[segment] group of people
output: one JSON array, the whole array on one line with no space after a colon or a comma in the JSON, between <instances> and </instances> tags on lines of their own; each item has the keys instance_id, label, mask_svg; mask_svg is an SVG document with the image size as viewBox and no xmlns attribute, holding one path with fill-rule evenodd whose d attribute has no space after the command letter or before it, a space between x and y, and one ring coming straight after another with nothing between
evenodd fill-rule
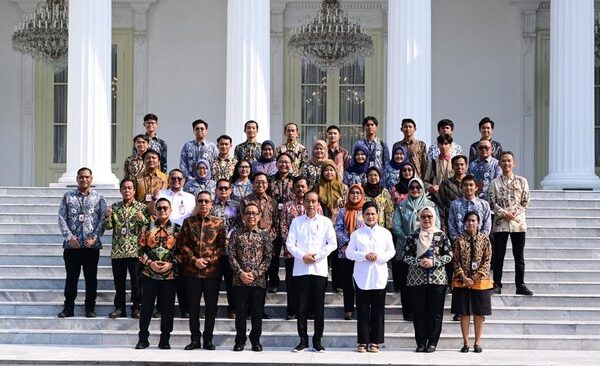
<instances>
[{"instance_id":1,"label":"group of people","mask_svg":"<svg viewBox=\"0 0 600 366\"><path fill-rule=\"evenodd\" d=\"M415 138L416 124L411 118L402 120L403 140L393 144L391 155L385 142L377 137L378 120L370 115L363 120L364 137L355 143L351 153L340 146L340 128L328 126L325 140L314 141L310 157L307 149L298 142L300 128L294 123L285 124L285 143L277 147L272 141L257 142L258 122L248 120L243 128L248 139L234 148L230 136L220 135L216 144L207 140L208 124L201 119L191 123L196 138L182 146L180 166L166 173L167 144L156 136L158 118L151 113L143 119L147 134L134 137L134 152L124 163L125 178L120 182L121 201L108 206L102 195L92 189L92 171L84 166L77 173L78 189L65 193L59 209L59 225L63 235L66 275L64 308L57 317L73 317L79 275L82 267L86 283L85 317L95 317L96 275L103 230L113 230L111 258L115 289L114 308L109 318L126 317L126 275L131 279L131 317L140 319L138 349L148 348L150 318L161 317L159 348L169 349L177 296L180 315L189 319L191 339L185 350L200 348L214 350L213 335L221 279L225 283L228 316L235 320L236 335L233 351L243 351L248 337L253 351L261 351L262 319L271 317L264 312L267 293L277 293L281 286L278 271L283 249L288 320L296 319L300 342L292 351L299 352L309 348L307 318L314 318L313 351L325 352L323 345L325 292L330 278L332 291L343 293L344 319L357 318L357 352L378 352L383 341L388 264L391 268L394 290L400 293L403 318L414 323L417 352L435 352L441 331L444 303L448 286L452 287L452 312L460 322L464 340L461 352L469 352L469 317L474 316L475 332L474 352L480 352L484 318L491 313L491 293L501 294L504 257L509 235L515 260L516 294L533 295L524 282L525 211L529 204L529 189L526 179L513 173L516 157L491 138L495 123L487 117L479 122L481 139L471 145L468 159L453 139L454 123L446 118L438 123L438 142L429 147ZM200 331L200 300L204 296L204 332ZM246 335L246 319L251 316L251 334Z\"/></svg>"}]
</instances>

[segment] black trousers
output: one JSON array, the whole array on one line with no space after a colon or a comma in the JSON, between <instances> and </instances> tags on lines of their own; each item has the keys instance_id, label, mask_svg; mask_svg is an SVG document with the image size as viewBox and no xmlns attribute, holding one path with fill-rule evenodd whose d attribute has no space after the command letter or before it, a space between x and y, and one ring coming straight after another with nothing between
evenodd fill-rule
<instances>
[{"instance_id":1,"label":"black trousers","mask_svg":"<svg viewBox=\"0 0 600 366\"><path fill-rule=\"evenodd\" d=\"M342 288L343 292L344 312L354 312L354 303L355 293L353 277L354 261L344 258L338 258L339 282L339 286Z\"/></svg>"},{"instance_id":2,"label":"black trousers","mask_svg":"<svg viewBox=\"0 0 600 366\"><path fill-rule=\"evenodd\" d=\"M335 250L328 255L328 264L331 269L331 282L332 290L334 291L341 288L340 279L339 260L338 256L338 252L339 251Z\"/></svg>"},{"instance_id":3,"label":"black trousers","mask_svg":"<svg viewBox=\"0 0 600 366\"><path fill-rule=\"evenodd\" d=\"M199 315L200 317L200 302L202 295L204 295L205 313L204 329L203 342L212 342L214 328L217 309L220 281L220 277L210 278L201 278L185 276L185 280L187 291L188 300L189 300L188 306L190 314L189 321L189 326L191 334L191 340L199 342L201 337Z\"/></svg>"},{"instance_id":4,"label":"black trousers","mask_svg":"<svg viewBox=\"0 0 600 366\"><path fill-rule=\"evenodd\" d=\"M131 288L131 299L132 303L131 310L139 310L140 308L141 297L140 292L140 275L141 265L137 257L135 258L126 258L112 259L111 262L115 291L114 304L115 308L126 312L126 282L127 272L129 272Z\"/></svg>"},{"instance_id":5,"label":"black trousers","mask_svg":"<svg viewBox=\"0 0 600 366\"><path fill-rule=\"evenodd\" d=\"M222 255L220 259L220 268L222 273L226 291L228 304L227 309L228 312L232 312L236 310L235 303L235 298L232 281L233 279L233 273L229 263L229 259L228 255Z\"/></svg>"},{"instance_id":6,"label":"black trousers","mask_svg":"<svg viewBox=\"0 0 600 366\"><path fill-rule=\"evenodd\" d=\"M298 298L294 284L293 277L294 258L287 258L284 260L285 266L285 271L286 275L285 280L286 285L287 305L286 309L287 311L287 315L297 315L297 302Z\"/></svg>"},{"instance_id":7,"label":"black trousers","mask_svg":"<svg viewBox=\"0 0 600 366\"><path fill-rule=\"evenodd\" d=\"M384 342L384 321L385 305L386 289L362 290L356 286L357 316L357 327L358 343L363 344L374 343L379 344Z\"/></svg>"},{"instance_id":8,"label":"black trousers","mask_svg":"<svg viewBox=\"0 0 600 366\"><path fill-rule=\"evenodd\" d=\"M415 338L418 346L426 346L430 345L437 346L441 332L445 297L446 293L446 285L421 285L419 286L411 286L410 290L413 303L413 321L415 332Z\"/></svg>"},{"instance_id":9,"label":"black trousers","mask_svg":"<svg viewBox=\"0 0 600 366\"><path fill-rule=\"evenodd\" d=\"M410 296L410 291L407 285L407 278L409 266L404 261L392 259L392 273L394 285L395 289L400 292L401 303L402 307L403 319L411 319L413 315L412 306L412 302Z\"/></svg>"},{"instance_id":10,"label":"black trousers","mask_svg":"<svg viewBox=\"0 0 600 366\"><path fill-rule=\"evenodd\" d=\"M181 277L176 280L176 291L177 301L181 316L185 313L188 313L188 303L189 301L187 295L187 290L186 285L184 280ZM162 311L158 302L157 301L156 306L157 310Z\"/></svg>"},{"instance_id":11,"label":"black trousers","mask_svg":"<svg viewBox=\"0 0 600 366\"><path fill-rule=\"evenodd\" d=\"M279 273L280 255L283 244L281 237L276 239L272 241L273 247L272 259L269 267L267 272L268 278L268 286L278 288L280 282Z\"/></svg>"},{"instance_id":12,"label":"black trousers","mask_svg":"<svg viewBox=\"0 0 600 366\"><path fill-rule=\"evenodd\" d=\"M250 312L252 328L249 337L252 344L259 343L262 332L262 315L264 311L265 297L266 289L261 287L245 286L234 286L233 290L236 298L236 317L235 322L236 332L235 343L237 344L246 342L246 329L248 308Z\"/></svg>"},{"instance_id":13,"label":"black trousers","mask_svg":"<svg viewBox=\"0 0 600 366\"><path fill-rule=\"evenodd\" d=\"M66 309L73 310L75 300L77 296L77 291L80 274L82 267L85 280L86 293L85 298L85 306L86 310L94 311L97 294L97 274L100 249L79 248L81 249L66 249L62 252L65 265L66 276L64 292L65 300L64 305Z\"/></svg>"},{"instance_id":14,"label":"black trousers","mask_svg":"<svg viewBox=\"0 0 600 366\"><path fill-rule=\"evenodd\" d=\"M161 335L160 338L160 344L168 344L173 327L176 287L176 280L156 280L142 275L141 286L141 306L139 326L140 328L138 335L140 341L147 341L149 337L149 333L148 329L151 320L155 302L158 301L162 314L160 322Z\"/></svg>"},{"instance_id":15,"label":"black trousers","mask_svg":"<svg viewBox=\"0 0 600 366\"><path fill-rule=\"evenodd\" d=\"M311 275L304 275L302 276L296 276L294 279L298 301L297 328L300 340L303 344L308 345L307 320L307 310L310 300L314 308L314 326L313 345L321 342L324 329L324 309L325 289L327 285L327 277Z\"/></svg>"},{"instance_id":16,"label":"black trousers","mask_svg":"<svg viewBox=\"0 0 600 366\"><path fill-rule=\"evenodd\" d=\"M524 252L526 232L494 232L493 253L493 274L494 284L502 285L503 264L506 252L508 237L510 235L512 246L512 250L515 263L515 284L518 286L524 284L524 273L525 269Z\"/></svg>"}]
</instances>

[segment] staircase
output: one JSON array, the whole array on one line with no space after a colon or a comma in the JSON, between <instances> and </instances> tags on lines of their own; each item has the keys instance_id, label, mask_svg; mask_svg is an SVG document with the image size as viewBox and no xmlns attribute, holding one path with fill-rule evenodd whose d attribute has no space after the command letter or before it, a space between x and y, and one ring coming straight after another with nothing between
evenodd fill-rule
<instances>
[{"instance_id":1,"label":"staircase","mask_svg":"<svg viewBox=\"0 0 600 366\"><path fill-rule=\"evenodd\" d=\"M529 227L526 248L526 283L535 293L534 297L515 296L513 263L509 249L506 257L503 294L492 297L493 315L486 318L483 348L557 350L600 350L600 192L533 191L531 208L527 212ZM64 345L133 346L137 341L138 321L130 318L108 319L107 314L111 311L114 292L109 258L111 237L109 231L104 235L98 274L97 318L89 319L83 316L84 283L81 278L75 318L60 319L56 317L63 304L64 269L61 244L62 239L57 226L57 210L64 190L45 188L0 188L0 343L21 344ZM278 294L268 294L266 310L274 319L264 321L262 342L265 347L292 347L297 344L296 321L284 321L286 294L281 290ZM356 321L344 321L341 294L326 293L324 347L354 348L356 344ZM387 295L386 318L386 348L414 348L413 324L402 320L399 295L389 291ZM234 321L226 318L226 295L221 291L214 341L219 349L230 349L234 342ZM462 343L458 322L451 322L449 296L439 348L457 349ZM190 341L187 319L176 318L171 343L174 348L181 348ZM109 204L121 199L117 190L103 190ZM151 326L151 344L157 344L159 321L153 320Z\"/></svg>"}]
</instances>

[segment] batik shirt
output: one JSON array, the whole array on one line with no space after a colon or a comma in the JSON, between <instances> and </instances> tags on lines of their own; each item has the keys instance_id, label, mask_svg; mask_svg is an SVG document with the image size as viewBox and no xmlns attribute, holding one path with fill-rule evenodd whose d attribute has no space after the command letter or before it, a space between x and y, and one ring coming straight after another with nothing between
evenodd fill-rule
<instances>
[{"instance_id":1,"label":"batik shirt","mask_svg":"<svg viewBox=\"0 0 600 366\"><path fill-rule=\"evenodd\" d=\"M438 146L437 143L435 143L431 145L430 146L427 153L427 160L430 161L435 160L439 157L440 151ZM450 153L451 157L457 156L462 154L462 147L455 142L452 142L450 150Z\"/></svg>"},{"instance_id":2,"label":"batik shirt","mask_svg":"<svg viewBox=\"0 0 600 366\"><path fill-rule=\"evenodd\" d=\"M344 173L343 179L343 183L347 186L349 187L355 184L362 185L363 185L367 183L367 178L366 173L357 173L346 170Z\"/></svg>"},{"instance_id":3,"label":"batik shirt","mask_svg":"<svg viewBox=\"0 0 600 366\"><path fill-rule=\"evenodd\" d=\"M293 192L293 176L289 174L286 178L282 178L279 174L275 174L272 178L270 182L271 193L271 197L279 204L278 208L281 209L284 203L294 199L295 196Z\"/></svg>"},{"instance_id":4,"label":"batik shirt","mask_svg":"<svg viewBox=\"0 0 600 366\"><path fill-rule=\"evenodd\" d=\"M134 200L128 207L124 202L118 202L112 205L112 213L110 217L104 218L105 230L113 230L111 256L112 259L130 258L136 258L139 254L139 237L144 228L148 223L147 217L150 216L146 205ZM143 213L143 219L138 218L138 212Z\"/></svg>"},{"instance_id":5,"label":"batik shirt","mask_svg":"<svg viewBox=\"0 0 600 366\"><path fill-rule=\"evenodd\" d=\"M238 181L231 184L232 190L231 198L239 202L245 197L250 194L251 194L253 190L253 186L251 181L248 178L248 180L244 182Z\"/></svg>"},{"instance_id":6,"label":"batik shirt","mask_svg":"<svg viewBox=\"0 0 600 366\"><path fill-rule=\"evenodd\" d=\"M367 202L372 201L377 205L378 209L378 225L391 231L394 209L394 204L392 200L391 196L388 190L384 188L381 193L377 196L373 198L365 195L365 201Z\"/></svg>"},{"instance_id":7,"label":"batik shirt","mask_svg":"<svg viewBox=\"0 0 600 366\"><path fill-rule=\"evenodd\" d=\"M289 143L280 145L276 150L277 156L284 152L286 152L292 156L292 163L294 175L301 171L302 166L308 161L308 153L306 147L298 143Z\"/></svg>"},{"instance_id":8,"label":"batik shirt","mask_svg":"<svg viewBox=\"0 0 600 366\"><path fill-rule=\"evenodd\" d=\"M491 140L490 141L492 145L492 152L491 156L499 160L500 160L500 155L502 154L503 150L501 145L498 141ZM473 161L477 159L478 155L477 148L481 140L475 142L470 146L469 153L469 161Z\"/></svg>"},{"instance_id":9,"label":"batik shirt","mask_svg":"<svg viewBox=\"0 0 600 366\"><path fill-rule=\"evenodd\" d=\"M158 196L160 190L168 188L168 179L166 175L158 169L155 173L150 173L146 170L134 180L134 185L136 189L135 199L140 202L146 203L150 202L152 196Z\"/></svg>"},{"instance_id":10,"label":"batik shirt","mask_svg":"<svg viewBox=\"0 0 600 366\"><path fill-rule=\"evenodd\" d=\"M527 226L525 212L530 203L530 193L528 183L524 177L511 174L510 177L501 176L493 180L490 185L489 196L489 200L491 207L494 212L494 232L523 232L527 231ZM513 220L509 221L504 220L504 215L508 212L512 212L515 217Z\"/></svg>"},{"instance_id":11,"label":"batik shirt","mask_svg":"<svg viewBox=\"0 0 600 366\"><path fill-rule=\"evenodd\" d=\"M135 154L127 157L124 163L124 178L134 179L143 172L144 168L144 162L142 157Z\"/></svg>"},{"instance_id":12,"label":"batik shirt","mask_svg":"<svg viewBox=\"0 0 600 366\"><path fill-rule=\"evenodd\" d=\"M436 285L446 285L448 282L445 266L452 260L452 253L450 241L442 231L434 232L430 248L422 257L432 258L434 262L434 266L427 269L420 266L418 261L422 258L416 256L417 250L417 242L419 241L420 229L418 229L407 238L404 248L403 260L409 267L407 278L407 286L415 286L431 284Z\"/></svg>"},{"instance_id":13,"label":"batik shirt","mask_svg":"<svg viewBox=\"0 0 600 366\"><path fill-rule=\"evenodd\" d=\"M262 144L258 142L247 142L247 141L237 145L234 150L234 155L237 160L248 160L251 164L255 161L260 158L262 152L261 147Z\"/></svg>"},{"instance_id":14,"label":"batik shirt","mask_svg":"<svg viewBox=\"0 0 600 366\"><path fill-rule=\"evenodd\" d=\"M502 172L497 160L491 156L484 160L477 159L469 164L468 173L474 175L478 184L482 184L482 188L478 190L478 194L481 199L487 200L490 182L494 179L501 176Z\"/></svg>"},{"instance_id":15,"label":"batik shirt","mask_svg":"<svg viewBox=\"0 0 600 366\"><path fill-rule=\"evenodd\" d=\"M163 227L156 220L149 223L141 234L139 242L140 248L139 253L143 260L144 264L142 274L150 278L157 280L173 280L178 274L178 252L176 244L177 239L180 234L180 226L168 220ZM150 261L160 261L172 263L172 268L168 271L160 273L154 272L148 263Z\"/></svg>"},{"instance_id":16,"label":"batik shirt","mask_svg":"<svg viewBox=\"0 0 600 366\"><path fill-rule=\"evenodd\" d=\"M240 208L242 212L249 203L255 203L260 209L261 213L260 220L258 224L259 228L267 231L273 240L276 238L279 214L277 202L265 193L259 196L257 193L253 193L241 199Z\"/></svg>"},{"instance_id":17,"label":"batik shirt","mask_svg":"<svg viewBox=\"0 0 600 366\"><path fill-rule=\"evenodd\" d=\"M360 143L364 144L367 148L369 152L367 157L369 163L369 167L375 166L381 172L385 170L385 166L389 163L390 157L388 148L384 141L376 137L375 140L371 141L365 138L363 138L355 143L353 150L354 152L356 149L356 145Z\"/></svg>"},{"instance_id":18,"label":"batik shirt","mask_svg":"<svg viewBox=\"0 0 600 366\"><path fill-rule=\"evenodd\" d=\"M466 214L471 211L477 212L479 216L479 223L478 228L481 233L488 234L491 232L491 214L490 205L484 200L475 197L470 201L465 198L458 198L451 203L448 216L448 234L451 240L455 240L457 237L465 232L463 221Z\"/></svg>"},{"instance_id":19,"label":"batik shirt","mask_svg":"<svg viewBox=\"0 0 600 366\"><path fill-rule=\"evenodd\" d=\"M389 163L385 168L384 172L383 173L382 181L383 187L389 190L397 184L399 180L400 174L400 170L398 169L394 169Z\"/></svg>"},{"instance_id":20,"label":"batik shirt","mask_svg":"<svg viewBox=\"0 0 600 366\"><path fill-rule=\"evenodd\" d=\"M167 173L167 146L166 142L162 139L157 137L151 137L145 134L149 139L148 150L157 151L160 155L160 169L163 173ZM137 154L136 148L135 150L135 143L132 152L132 156Z\"/></svg>"},{"instance_id":21,"label":"batik shirt","mask_svg":"<svg viewBox=\"0 0 600 366\"><path fill-rule=\"evenodd\" d=\"M346 258L345 249L350 241L350 237L351 233L349 233L345 225L344 217L347 210L345 207L339 210L335 219L334 226L337 242L338 247L337 252L338 258ZM363 217L362 210L358 210L356 217L355 229L358 229L364 226L364 222Z\"/></svg>"},{"instance_id":22,"label":"batik shirt","mask_svg":"<svg viewBox=\"0 0 600 366\"><path fill-rule=\"evenodd\" d=\"M269 178L277 173L277 164L276 160L271 161L264 163L257 160L252 163L252 170L253 174L260 172L266 174Z\"/></svg>"},{"instance_id":23,"label":"batik shirt","mask_svg":"<svg viewBox=\"0 0 600 366\"><path fill-rule=\"evenodd\" d=\"M210 212L210 215L218 218L224 220L226 232L229 235L234 228L238 216L239 208L239 202L229 199L224 203L217 198L214 200L213 205Z\"/></svg>"},{"instance_id":24,"label":"batik shirt","mask_svg":"<svg viewBox=\"0 0 600 366\"><path fill-rule=\"evenodd\" d=\"M320 178L321 172L321 165L316 165L310 161L303 165L300 175L306 177L309 189L313 189L318 183Z\"/></svg>"},{"instance_id":25,"label":"batik shirt","mask_svg":"<svg viewBox=\"0 0 600 366\"><path fill-rule=\"evenodd\" d=\"M346 166L350 159L349 155L347 150L341 147L337 147L339 148L334 150L328 146L328 159L334 161L337 167L339 175L342 176Z\"/></svg>"},{"instance_id":26,"label":"batik shirt","mask_svg":"<svg viewBox=\"0 0 600 366\"><path fill-rule=\"evenodd\" d=\"M211 177L215 182L221 179L225 179L229 180L233 174L235 166L237 163L237 159L234 157L228 157L224 158L218 157L213 161L211 163Z\"/></svg>"},{"instance_id":27,"label":"batik shirt","mask_svg":"<svg viewBox=\"0 0 600 366\"><path fill-rule=\"evenodd\" d=\"M426 170L427 165L426 144L422 141L415 139L409 140L403 139L393 145L392 151L395 151L398 145L402 146L406 148L409 154L410 163L411 162L415 168L416 172L415 173L418 178L423 178ZM438 150L438 156L439 154L439 148Z\"/></svg>"},{"instance_id":28,"label":"batik shirt","mask_svg":"<svg viewBox=\"0 0 600 366\"><path fill-rule=\"evenodd\" d=\"M196 195L202 191L206 191L210 192L212 200L215 198L216 183L213 179L209 179L201 183L195 179L197 178L191 178L184 186L184 191Z\"/></svg>"},{"instance_id":29,"label":"batik shirt","mask_svg":"<svg viewBox=\"0 0 600 366\"><path fill-rule=\"evenodd\" d=\"M65 193L61 202L58 214L58 223L61 233L65 239L63 245L64 249L71 249L69 242L70 237L76 237L79 243L79 248L87 248L84 241L89 238L96 239L93 248L99 250L102 246L100 239L104 231L104 222L103 218L107 205L103 195L91 189L86 196L78 190L73 190Z\"/></svg>"},{"instance_id":30,"label":"batik shirt","mask_svg":"<svg viewBox=\"0 0 600 366\"><path fill-rule=\"evenodd\" d=\"M256 228L251 230L244 227L238 227L232 234L228 246L229 263L233 274L233 286L245 286L266 288L267 283L266 274L272 259L273 247L271 237L267 231ZM244 272L251 272L255 279L249 284L245 284L238 275Z\"/></svg>"},{"instance_id":31,"label":"batik shirt","mask_svg":"<svg viewBox=\"0 0 600 366\"><path fill-rule=\"evenodd\" d=\"M219 154L219 152L216 144L207 140L200 142L192 140L185 143L181 151L179 167L182 171L186 180L190 179L190 176L194 176L196 171L196 165L199 159L203 159L211 162L217 158Z\"/></svg>"},{"instance_id":32,"label":"batik shirt","mask_svg":"<svg viewBox=\"0 0 600 366\"><path fill-rule=\"evenodd\" d=\"M178 241L177 245L181 254L182 268L182 275L201 278L220 278L221 274L219 264L219 259L225 253L226 235L224 220L211 216L201 217L197 215L190 217L184 221ZM198 258L208 259L207 267L200 269L195 264Z\"/></svg>"}]
</instances>

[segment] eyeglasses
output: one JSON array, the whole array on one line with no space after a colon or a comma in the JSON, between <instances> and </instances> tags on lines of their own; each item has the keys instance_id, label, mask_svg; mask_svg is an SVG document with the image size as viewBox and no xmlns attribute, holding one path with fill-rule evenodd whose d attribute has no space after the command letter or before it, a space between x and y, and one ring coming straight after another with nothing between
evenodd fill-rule
<instances>
[{"instance_id":1,"label":"eyeglasses","mask_svg":"<svg viewBox=\"0 0 600 366\"><path fill-rule=\"evenodd\" d=\"M259 212L244 212L244 215L247 216L251 217L255 217L259 215Z\"/></svg>"},{"instance_id":2,"label":"eyeglasses","mask_svg":"<svg viewBox=\"0 0 600 366\"><path fill-rule=\"evenodd\" d=\"M421 214L420 219L426 220L430 220L434 217L431 215L422 215Z\"/></svg>"},{"instance_id":3,"label":"eyeglasses","mask_svg":"<svg viewBox=\"0 0 600 366\"><path fill-rule=\"evenodd\" d=\"M157 205L156 210L159 212L163 211L167 211L169 208L169 206L158 206Z\"/></svg>"},{"instance_id":4,"label":"eyeglasses","mask_svg":"<svg viewBox=\"0 0 600 366\"><path fill-rule=\"evenodd\" d=\"M421 186L414 186L412 185L408 188L411 190L420 190L422 189Z\"/></svg>"},{"instance_id":5,"label":"eyeglasses","mask_svg":"<svg viewBox=\"0 0 600 366\"><path fill-rule=\"evenodd\" d=\"M245 166L239 166L240 169L250 169L250 166L249 166L243 165Z\"/></svg>"},{"instance_id":6,"label":"eyeglasses","mask_svg":"<svg viewBox=\"0 0 600 366\"><path fill-rule=\"evenodd\" d=\"M203 165L202 165L198 167L197 170L207 170L207 167Z\"/></svg>"},{"instance_id":7,"label":"eyeglasses","mask_svg":"<svg viewBox=\"0 0 600 366\"><path fill-rule=\"evenodd\" d=\"M268 184L268 181L258 180L254 182L257 184L266 185Z\"/></svg>"},{"instance_id":8,"label":"eyeglasses","mask_svg":"<svg viewBox=\"0 0 600 366\"><path fill-rule=\"evenodd\" d=\"M216 188L219 190L224 191L230 190L228 189L231 187L225 186L220 186Z\"/></svg>"},{"instance_id":9,"label":"eyeglasses","mask_svg":"<svg viewBox=\"0 0 600 366\"><path fill-rule=\"evenodd\" d=\"M361 195L361 192L357 191L352 191L348 193L351 195Z\"/></svg>"},{"instance_id":10,"label":"eyeglasses","mask_svg":"<svg viewBox=\"0 0 600 366\"><path fill-rule=\"evenodd\" d=\"M185 178L181 177L171 177L170 179L172 180L181 181Z\"/></svg>"},{"instance_id":11,"label":"eyeglasses","mask_svg":"<svg viewBox=\"0 0 600 366\"><path fill-rule=\"evenodd\" d=\"M197 199L197 203L201 204L206 205L210 203L210 200L203 199L199 199L198 201Z\"/></svg>"}]
</instances>

